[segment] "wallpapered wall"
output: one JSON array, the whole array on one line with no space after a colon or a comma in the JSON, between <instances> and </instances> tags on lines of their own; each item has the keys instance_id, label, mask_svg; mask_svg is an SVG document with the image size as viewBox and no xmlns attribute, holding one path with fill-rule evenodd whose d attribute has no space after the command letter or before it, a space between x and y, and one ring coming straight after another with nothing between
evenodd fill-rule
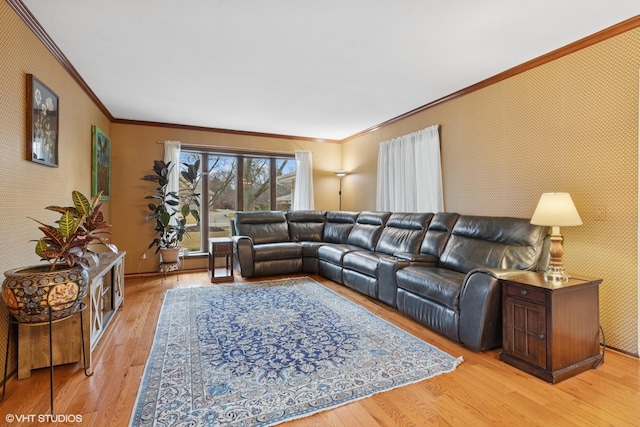
<instances>
[{"instance_id":1,"label":"wallpapered wall","mask_svg":"<svg viewBox=\"0 0 640 427\"><path fill-rule=\"evenodd\" d=\"M39 259L34 252L35 243L29 241L41 237L36 225L29 217L48 222L55 221L56 215L43 209L50 205L69 205L71 201L71 191L78 190L90 196L91 188L91 125L97 125L108 134L110 130L109 121L15 13L6 2L0 2L0 45L3 49L0 63L0 182L2 186L3 200L0 206L0 272L37 263ZM59 168L49 167L26 160L26 74L33 74L59 96ZM5 343L8 328L4 304L0 304L0 342ZM15 367L15 349L12 349L10 369ZM0 366L4 366L4 350L0 354ZM104 211L109 214L109 206Z\"/></svg>"},{"instance_id":2,"label":"wallpapered wall","mask_svg":"<svg viewBox=\"0 0 640 427\"><path fill-rule=\"evenodd\" d=\"M604 278L600 291L600 318L606 334L607 344L633 354L638 354L638 245L638 78L640 67L640 29L635 29L478 91L435 107L372 133L342 144L344 168L352 172L344 180L345 210L375 209L375 188L365 184L375 180L378 143L435 124L440 124L445 206L446 210L467 214L531 217L542 192L569 191L585 224L579 227L565 227L561 229L565 239L565 265L570 273Z\"/></svg>"}]
</instances>

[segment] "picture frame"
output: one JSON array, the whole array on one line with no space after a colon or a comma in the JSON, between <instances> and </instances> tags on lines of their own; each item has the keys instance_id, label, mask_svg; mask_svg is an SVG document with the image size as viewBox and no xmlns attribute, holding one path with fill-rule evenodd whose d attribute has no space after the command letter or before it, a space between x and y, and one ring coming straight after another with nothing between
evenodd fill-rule
<instances>
[{"instance_id":1,"label":"picture frame","mask_svg":"<svg viewBox=\"0 0 640 427\"><path fill-rule=\"evenodd\" d=\"M58 151L59 109L59 98L52 90L31 74L27 74L27 159L33 162L52 167L58 167L59 162Z\"/></svg>"},{"instance_id":2,"label":"picture frame","mask_svg":"<svg viewBox=\"0 0 640 427\"><path fill-rule=\"evenodd\" d=\"M101 192L101 200L110 200L111 180L111 143L110 139L99 127L94 125L92 128L92 196L95 196Z\"/></svg>"}]
</instances>

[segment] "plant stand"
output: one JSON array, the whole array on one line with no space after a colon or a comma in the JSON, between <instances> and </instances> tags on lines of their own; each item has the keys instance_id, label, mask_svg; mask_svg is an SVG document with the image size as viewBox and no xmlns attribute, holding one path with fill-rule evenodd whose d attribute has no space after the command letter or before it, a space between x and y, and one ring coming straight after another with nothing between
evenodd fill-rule
<instances>
[{"instance_id":1,"label":"plant stand","mask_svg":"<svg viewBox=\"0 0 640 427\"><path fill-rule=\"evenodd\" d=\"M168 273L172 272L177 271L179 272L181 268L181 262L180 258L175 262L161 262L160 265L160 272L162 276L162 282L167 277ZM178 273L177 280L178 282L179 280L179 275Z\"/></svg>"},{"instance_id":2,"label":"plant stand","mask_svg":"<svg viewBox=\"0 0 640 427\"><path fill-rule=\"evenodd\" d=\"M83 312L87 307L86 303L81 303L79 309L74 313L66 317L55 320L52 319L52 311L49 307L49 321L44 323L29 323L28 326L38 326L48 324L49 334L49 353L50 385L50 400L51 414L54 415L54 380L53 337L53 323L68 319L70 317L77 314L80 318L80 330L82 343L84 343L84 331ZM4 378L2 394L0 401L4 400L5 395L7 378L8 358L10 346L11 331L9 330L7 335L7 339L5 357ZM83 367L85 376L90 376L94 373L88 373L87 371L86 354L84 345L82 345ZM8 317L9 324L15 324L17 325L21 323L11 314Z\"/></svg>"}]
</instances>

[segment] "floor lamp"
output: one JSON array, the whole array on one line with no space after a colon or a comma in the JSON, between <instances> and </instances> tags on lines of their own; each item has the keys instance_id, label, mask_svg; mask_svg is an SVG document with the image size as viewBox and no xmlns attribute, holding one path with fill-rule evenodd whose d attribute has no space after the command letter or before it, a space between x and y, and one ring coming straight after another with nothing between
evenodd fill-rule
<instances>
[{"instance_id":1,"label":"floor lamp","mask_svg":"<svg viewBox=\"0 0 640 427\"><path fill-rule=\"evenodd\" d=\"M339 210L342 210L342 178L348 174L348 172L344 170L338 170L334 172L335 174L339 179Z\"/></svg>"}]
</instances>

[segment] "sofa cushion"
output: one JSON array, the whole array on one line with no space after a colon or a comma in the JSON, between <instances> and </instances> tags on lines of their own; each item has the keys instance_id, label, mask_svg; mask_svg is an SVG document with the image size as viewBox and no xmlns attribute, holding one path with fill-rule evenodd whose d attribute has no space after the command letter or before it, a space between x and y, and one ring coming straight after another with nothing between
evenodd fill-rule
<instances>
[{"instance_id":1,"label":"sofa cushion","mask_svg":"<svg viewBox=\"0 0 640 427\"><path fill-rule=\"evenodd\" d=\"M447 243L453 229L460 215L456 213L446 212L439 212L434 215L430 222L420 249L420 254L431 255L436 257L440 257Z\"/></svg>"},{"instance_id":2,"label":"sofa cushion","mask_svg":"<svg viewBox=\"0 0 640 427\"><path fill-rule=\"evenodd\" d=\"M362 250L362 248L358 246L351 245L345 244L325 244L318 248L318 256L319 260L323 260L342 267L342 262L344 255L350 252L355 251Z\"/></svg>"},{"instance_id":3,"label":"sofa cushion","mask_svg":"<svg viewBox=\"0 0 640 427\"><path fill-rule=\"evenodd\" d=\"M382 252L390 255L396 252L408 252L417 253L433 214L429 213L393 213L389 218L376 245L376 252Z\"/></svg>"},{"instance_id":4,"label":"sofa cushion","mask_svg":"<svg viewBox=\"0 0 640 427\"><path fill-rule=\"evenodd\" d=\"M401 269L397 273L397 280L398 288L404 289L409 292L430 300L454 310L458 310L459 299L461 288L466 274L443 268L432 267L409 266Z\"/></svg>"},{"instance_id":5,"label":"sofa cushion","mask_svg":"<svg viewBox=\"0 0 640 427\"><path fill-rule=\"evenodd\" d=\"M457 271L465 274L475 268L493 268L531 270L536 268L548 227L532 225L528 219L501 217L466 216L462 215L457 221L445 248L440 258L439 266Z\"/></svg>"},{"instance_id":6,"label":"sofa cushion","mask_svg":"<svg viewBox=\"0 0 640 427\"><path fill-rule=\"evenodd\" d=\"M391 215L391 212L369 212L365 211L359 215L356 223L348 237L347 242L348 244L358 246L363 249L374 251L379 238L386 222Z\"/></svg>"},{"instance_id":7,"label":"sofa cushion","mask_svg":"<svg viewBox=\"0 0 640 427\"><path fill-rule=\"evenodd\" d=\"M389 255L384 253L359 250L351 252L345 254L342 262L343 268L351 270L357 271L368 276L378 278L378 268L381 257L389 257Z\"/></svg>"},{"instance_id":8,"label":"sofa cushion","mask_svg":"<svg viewBox=\"0 0 640 427\"><path fill-rule=\"evenodd\" d=\"M302 246L302 253L303 257L309 257L318 258L318 249L325 244L322 242L307 241L303 241L298 243Z\"/></svg>"},{"instance_id":9,"label":"sofa cushion","mask_svg":"<svg viewBox=\"0 0 640 427\"><path fill-rule=\"evenodd\" d=\"M254 211L250 212L236 212L235 217L235 234L241 236L250 236L254 244L258 244L280 242L285 242L289 241L289 230L287 221L284 212L278 211L265 211L257 212Z\"/></svg>"},{"instance_id":10,"label":"sofa cushion","mask_svg":"<svg viewBox=\"0 0 640 427\"><path fill-rule=\"evenodd\" d=\"M306 241L313 241L317 242L322 240L326 213L325 211L307 210L302 210L300 211L288 211L286 214L287 221L289 222L289 233L291 241L299 242Z\"/></svg>"},{"instance_id":11,"label":"sofa cushion","mask_svg":"<svg viewBox=\"0 0 640 427\"><path fill-rule=\"evenodd\" d=\"M329 211L326 215L326 219L324 228L322 241L328 243L346 243L349 235L355 224L359 214L358 212L336 211Z\"/></svg>"},{"instance_id":12,"label":"sofa cushion","mask_svg":"<svg viewBox=\"0 0 640 427\"><path fill-rule=\"evenodd\" d=\"M286 242L284 243L267 243L256 246L254 246L254 260L259 261L294 258L302 258L302 247L300 244L293 242Z\"/></svg>"}]
</instances>

